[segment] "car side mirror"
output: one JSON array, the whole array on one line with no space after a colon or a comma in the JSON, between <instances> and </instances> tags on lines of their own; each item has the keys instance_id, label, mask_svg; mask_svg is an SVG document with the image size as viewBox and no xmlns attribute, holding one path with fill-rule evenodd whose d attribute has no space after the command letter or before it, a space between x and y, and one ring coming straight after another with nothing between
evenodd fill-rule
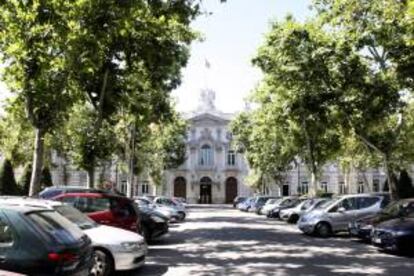
<instances>
[{"instance_id":1,"label":"car side mirror","mask_svg":"<svg viewBox=\"0 0 414 276\"><path fill-rule=\"evenodd\" d=\"M340 207L338 210L339 213L343 213L347 210L343 207Z\"/></svg>"}]
</instances>

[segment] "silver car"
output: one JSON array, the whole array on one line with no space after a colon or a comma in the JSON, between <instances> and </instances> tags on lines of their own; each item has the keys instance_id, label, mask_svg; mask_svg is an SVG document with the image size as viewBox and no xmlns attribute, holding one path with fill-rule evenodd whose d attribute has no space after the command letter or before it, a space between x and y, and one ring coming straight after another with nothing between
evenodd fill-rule
<instances>
[{"instance_id":1,"label":"silver car","mask_svg":"<svg viewBox=\"0 0 414 276\"><path fill-rule=\"evenodd\" d=\"M338 197L326 202L310 212L303 215L298 222L298 226L301 231L307 234L316 234L322 237L327 237L338 232L348 231L348 224L355 220L378 212L388 204L389 200L389 195L385 194L357 194L353 195L346 195Z\"/></svg>"},{"instance_id":2,"label":"silver car","mask_svg":"<svg viewBox=\"0 0 414 276\"><path fill-rule=\"evenodd\" d=\"M311 198L302 202L298 205L295 207L283 210L280 211L280 218L285 221L289 223L296 223L302 215L313 210L329 200L330 199L324 198Z\"/></svg>"}]
</instances>

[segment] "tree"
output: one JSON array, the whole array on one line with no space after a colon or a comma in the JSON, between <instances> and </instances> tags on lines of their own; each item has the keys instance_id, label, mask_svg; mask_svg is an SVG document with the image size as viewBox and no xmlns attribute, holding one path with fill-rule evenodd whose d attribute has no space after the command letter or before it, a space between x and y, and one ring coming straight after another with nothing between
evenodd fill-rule
<instances>
[{"instance_id":1,"label":"tree","mask_svg":"<svg viewBox=\"0 0 414 276\"><path fill-rule=\"evenodd\" d=\"M5 114L0 119L0 150L3 156L10 161L16 166L21 166L31 161L32 159L31 153L33 152L33 129L25 114L23 106L11 98L4 108Z\"/></svg>"},{"instance_id":2,"label":"tree","mask_svg":"<svg viewBox=\"0 0 414 276\"><path fill-rule=\"evenodd\" d=\"M398 184L399 188L398 190L399 194L399 197L403 199L404 198L410 198L414 197L414 187L411 178L406 170L402 170L400 173L398 180Z\"/></svg>"},{"instance_id":3,"label":"tree","mask_svg":"<svg viewBox=\"0 0 414 276\"><path fill-rule=\"evenodd\" d=\"M20 193L19 192L15 179L13 168L11 163L10 160L6 159L2 162L2 164L0 168L0 194L5 195L17 195Z\"/></svg>"},{"instance_id":4,"label":"tree","mask_svg":"<svg viewBox=\"0 0 414 276\"><path fill-rule=\"evenodd\" d=\"M95 167L100 165L106 161L111 160L118 142L113 128L110 123L103 121L97 131L96 128L97 112L87 105L75 105L72 110L70 118L58 131L61 145L61 149L65 152L74 165L78 168L87 171L88 175L88 187L94 187L95 175Z\"/></svg>"},{"instance_id":5,"label":"tree","mask_svg":"<svg viewBox=\"0 0 414 276\"><path fill-rule=\"evenodd\" d=\"M18 182L18 185L21 192L20 193L25 196L29 195L30 186L30 182L32 173L32 167L31 163L27 163L24 167L22 174Z\"/></svg>"},{"instance_id":6,"label":"tree","mask_svg":"<svg viewBox=\"0 0 414 276\"><path fill-rule=\"evenodd\" d=\"M42 189L53 186L52 176L50 171L49 167L45 167L42 169L41 180L41 185Z\"/></svg>"},{"instance_id":7,"label":"tree","mask_svg":"<svg viewBox=\"0 0 414 276\"><path fill-rule=\"evenodd\" d=\"M276 145L280 145L281 152L289 152L287 160L293 161L296 156L300 157L306 164L311 174L311 180L310 193L315 195L318 186L320 170L325 163L333 158L340 147L339 136L334 114L331 105L336 101L336 96L327 84L326 76L330 70L326 62L334 53L330 37L320 30L317 24L312 23L300 24L289 17L283 23L274 23L271 30L253 62L257 66L262 70L265 75L261 85L256 93L262 115L264 119L263 128L269 125L268 131L278 132Z\"/></svg>"},{"instance_id":8,"label":"tree","mask_svg":"<svg viewBox=\"0 0 414 276\"><path fill-rule=\"evenodd\" d=\"M30 195L35 194L40 188L39 184L41 171L43 164L44 136L64 118L67 110L73 101L73 93L69 92L67 80L68 73L65 69L66 59L65 53L67 42L68 29L64 15L72 3L61 0L51 1L0 1L0 52L1 61L6 64L4 78L9 89L17 96L16 100L25 107L27 117L35 132L33 159L33 170L30 188Z\"/></svg>"},{"instance_id":9,"label":"tree","mask_svg":"<svg viewBox=\"0 0 414 276\"><path fill-rule=\"evenodd\" d=\"M332 62L329 74L333 88L341 95L338 99L336 108L342 120L341 125L345 129L356 135L360 142L380 156L387 175L389 187L393 198L398 198L398 186L395 179L402 163L412 160L410 150L401 150L406 143L411 144L412 139L407 139L406 133L411 131L409 114L409 100L412 89L412 74L407 74L407 69L411 68L409 55L413 52L413 48L407 41L407 36L412 36L407 19L407 1L355 1L323 0L314 2L319 16L324 25L320 28L334 30L336 35L336 53L338 58Z\"/></svg>"},{"instance_id":10,"label":"tree","mask_svg":"<svg viewBox=\"0 0 414 276\"><path fill-rule=\"evenodd\" d=\"M109 128L113 127L120 117L127 117L128 123L126 127L130 141L125 141L131 146L135 144L136 130L168 117L170 113L169 92L179 85L181 76L180 71L188 59L188 46L197 37L190 27L191 20L199 14L199 1L75 1L74 8L69 15L71 35L68 42L71 48L69 52L70 59L71 77L77 89L88 101L95 111L92 133L89 138L99 136ZM96 156L90 150L87 157L90 180L95 167L100 160L100 156ZM106 124L106 130L100 130ZM127 185L131 188L131 180ZM130 158L132 164L135 158Z\"/></svg>"}]
</instances>

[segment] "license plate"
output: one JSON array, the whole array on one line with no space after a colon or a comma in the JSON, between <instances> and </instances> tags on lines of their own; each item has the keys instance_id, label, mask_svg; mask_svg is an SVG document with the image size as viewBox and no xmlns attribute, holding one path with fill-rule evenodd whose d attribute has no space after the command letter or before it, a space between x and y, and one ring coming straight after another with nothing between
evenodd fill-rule
<instances>
[{"instance_id":1,"label":"license plate","mask_svg":"<svg viewBox=\"0 0 414 276\"><path fill-rule=\"evenodd\" d=\"M374 243L381 244L381 242L382 242L380 238L375 238L373 239Z\"/></svg>"}]
</instances>

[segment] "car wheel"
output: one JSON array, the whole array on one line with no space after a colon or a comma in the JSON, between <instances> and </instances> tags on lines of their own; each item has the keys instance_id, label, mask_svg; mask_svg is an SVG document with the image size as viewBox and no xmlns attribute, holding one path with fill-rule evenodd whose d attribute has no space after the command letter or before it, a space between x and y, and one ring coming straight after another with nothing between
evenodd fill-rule
<instances>
[{"instance_id":1,"label":"car wheel","mask_svg":"<svg viewBox=\"0 0 414 276\"><path fill-rule=\"evenodd\" d=\"M293 223L291 224L297 223L298 219L299 221L299 216L297 214L293 214L289 217L288 222L289 223Z\"/></svg>"},{"instance_id":2,"label":"car wheel","mask_svg":"<svg viewBox=\"0 0 414 276\"><path fill-rule=\"evenodd\" d=\"M319 222L321 223L318 223L315 230L316 230L316 234L321 237L324 238L330 237L332 235L332 231L331 227L328 223L324 222Z\"/></svg>"},{"instance_id":3,"label":"car wheel","mask_svg":"<svg viewBox=\"0 0 414 276\"><path fill-rule=\"evenodd\" d=\"M141 234L144 238L146 242L151 241L151 232L147 226L143 225L142 224L141 230L142 228L141 233Z\"/></svg>"},{"instance_id":4,"label":"car wheel","mask_svg":"<svg viewBox=\"0 0 414 276\"><path fill-rule=\"evenodd\" d=\"M90 275L95 276L104 276L111 275L114 270L114 265L111 256L102 250L98 249L94 250L94 263L90 272Z\"/></svg>"},{"instance_id":5,"label":"car wheel","mask_svg":"<svg viewBox=\"0 0 414 276\"><path fill-rule=\"evenodd\" d=\"M179 221L184 221L186 216L187 215L183 212L179 212Z\"/></svg>"}]
</instances>

